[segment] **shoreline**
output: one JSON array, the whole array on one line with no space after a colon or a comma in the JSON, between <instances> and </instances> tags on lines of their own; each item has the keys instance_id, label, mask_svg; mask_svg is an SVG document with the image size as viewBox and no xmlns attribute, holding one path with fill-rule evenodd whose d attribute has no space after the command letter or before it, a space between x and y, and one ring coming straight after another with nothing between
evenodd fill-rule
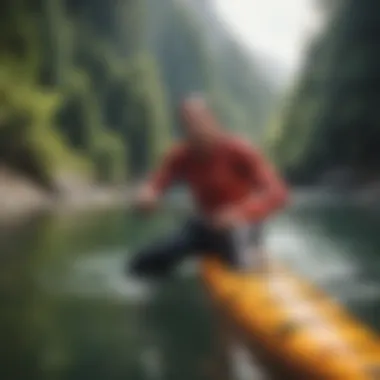
<instances>
[{"instance_id":1,"label":"shoreline","mask_svg":"<svg viewBox=\"0 0 380 380\"><path fill-rule=\"evenodd\" d=\"M10 224L27 218L37 213L44 212L53 212L59 214L64 214L80 212L90 210L95 210L117 206L124 207L129 206L131 197L130 191L125 192L120 190L97 188L88 192L59 197L53 200L49 195L42 196L37 200L30 200L20 199L18 203L14 198L13 202L9 202L5 207L1 207L0 212L0 224Z\"/></svg>"},{"instance_id":2,"label":"shoreline","mask_svg":"<svg viewBox=\"0 0 380 380\"><path fill-rule=\"evenodd\" d=\"M43 212L66 213L73 213L88 210L93 210L117 206L124 207L129 205L134 192L135 185L131 184L107 186L70 182L65 184L60 194L53 194L43 190L32 183L23 177L0 167L0 224L13 224L14 222L21 221L36 213Z\"/></svg>"}]
</instances>

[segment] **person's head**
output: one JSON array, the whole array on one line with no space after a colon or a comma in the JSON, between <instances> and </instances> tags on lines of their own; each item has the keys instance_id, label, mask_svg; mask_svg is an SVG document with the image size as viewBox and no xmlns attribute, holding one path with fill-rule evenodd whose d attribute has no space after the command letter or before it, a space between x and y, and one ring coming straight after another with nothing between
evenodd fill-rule
<instances>
[{"instance_id":1,"label":"person's head","mask_svg":"<svg viewBox=\"0 0 380 380\"><path fill-rule=\"evenodd\" d=\"M222 134L222 129L216 117L208 105L206 100L200 95L191 95L184 100L181 105L180 110L184 135L192 145L198 148L206 148L219 139Z\"/></svg>"}]
</instances>

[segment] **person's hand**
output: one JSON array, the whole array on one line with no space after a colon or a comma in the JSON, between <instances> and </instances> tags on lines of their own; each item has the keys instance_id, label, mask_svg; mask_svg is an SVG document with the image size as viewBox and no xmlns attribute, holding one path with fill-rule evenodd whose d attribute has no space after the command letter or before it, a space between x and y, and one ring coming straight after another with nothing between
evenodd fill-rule
<instances>
[{"instance_id":1,"label":"person's hand","mask_svg":"<svg viewBox=\"0 0 380 380\"><path fill-rule=\"evenodd\" d=\"M211 223L214 228L220 230L224 230L234 228L238 226L242 223L242 219L240 214L239 214L235 208L226 208L215 214L211 219Z\"/></svg>"},{"instance_id":2,"label":"person's hand","mask_svg":"<svg viewBox=\"0 0 380 380\"><path fill-rule=\"evenodd\" d=\"M151 187L147 186L142 186L138 191L135 202L135 207L139 210L146 212L148 211L152 211L156 208L158 201L158 197L155 191Z\"/></svg>"}]
</instances>

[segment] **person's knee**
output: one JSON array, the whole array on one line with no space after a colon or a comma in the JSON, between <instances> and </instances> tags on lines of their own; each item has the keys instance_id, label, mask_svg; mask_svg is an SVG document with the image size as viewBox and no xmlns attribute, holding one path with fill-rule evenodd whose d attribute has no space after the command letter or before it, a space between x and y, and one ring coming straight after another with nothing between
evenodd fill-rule
<instances>
[{"instance_id":1,"label":"person's knee","mask_svg":"<svg viewBox=\"0 0 380 380\"><path fill-rule=\"evenodd\" d=\"M144 277L159 277L166 276L180 256L180 252L176 248L174 241L169 240L164 242L158 242L154 245L141 250L135 254L128 264L128 273L133 276Z\"/></svg>"},{"instance_id":2,"label":"person's knee","mask_svg":"<svg viewBox=\"0 0 380 380\"><path fill-rule=\"evenodd\" d=\"M131 260L129 260L126 266L126 274L136 277L145 277L154 275L158 272L162 271L162 265L160 265L160 259L159 254L152 250L141 250L135 254Z\"/></svg>"},{"instance_id":3,"label":"person's knee","mask_svg":"<svg viewBox=\"0 0 380 380\"><path fill-rule=\"evenodd\" d=\"M179 231L174 233L151 245L140 250L130 261L127 265L127 273L137 276L163 276L167 275L169 271L189 253L193 251L194 246L197 241L197 236L191 227L186 226Z\"/></svg>"},{"instance_id":4,"label":"person's knee","mask_svg":"<svg viewBox=\"0 0 380 380\"><path fill-rule=\"evenodd\" d=\"M144 257L138 252L132 259L128 261L125 267L125 273L134 276L140 276L144 274L147 270L148 265L144 259Z\"/></svg>"}]
</instances>

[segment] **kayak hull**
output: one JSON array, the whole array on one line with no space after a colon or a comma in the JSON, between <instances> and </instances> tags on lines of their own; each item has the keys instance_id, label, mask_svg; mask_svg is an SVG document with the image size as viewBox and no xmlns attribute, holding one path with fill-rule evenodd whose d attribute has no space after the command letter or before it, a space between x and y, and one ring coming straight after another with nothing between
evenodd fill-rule
<instances>
[{"instance_id":1,"label":"kayak hull","mask_svg":"<svg viewBox=\"0 0 380 380\"><path fill-rule=\"evenodd\" d=\"M322 380L326 379L359 380L380 379L380 341L376 335L349 315L343 308L320 290L284 268L278 267L270 269L267 274L238 273L224 266L217 259L205 259L202 265L202 277L209 295L217 311L228 320L231 327L253 356L272 377L282 379L309 379Z\"/></svg>"}]
</instances>

